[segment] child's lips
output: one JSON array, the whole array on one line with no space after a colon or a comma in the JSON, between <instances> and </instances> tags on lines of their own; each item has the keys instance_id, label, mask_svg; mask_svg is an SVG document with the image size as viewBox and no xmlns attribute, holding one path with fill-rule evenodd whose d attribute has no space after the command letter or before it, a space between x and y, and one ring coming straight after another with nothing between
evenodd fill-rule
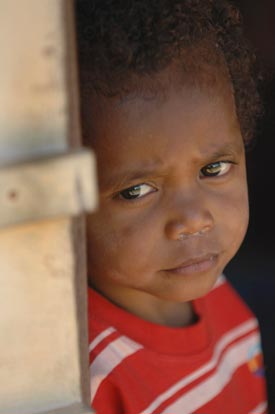
<instances>
[{"instance_id":1,"label":"child's lips","mask_svg":"<svg viewBox=\"0 0 275 414\"><path fill-rule=\"evenodd\" d=\"M205 255L192 258L189 259L185 261L173 268L167 269L165 269L165 273L166 272L177 274L187 274L204 272L209 270L216 265L218 257L218 254L214 253L210 253Z\"/></svg>"}]
</instances>

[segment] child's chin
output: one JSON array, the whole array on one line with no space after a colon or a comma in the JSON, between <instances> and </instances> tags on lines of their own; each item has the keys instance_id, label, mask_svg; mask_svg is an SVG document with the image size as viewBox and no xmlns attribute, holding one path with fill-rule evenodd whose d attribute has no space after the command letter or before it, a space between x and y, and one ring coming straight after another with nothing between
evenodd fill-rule
<instances>
[{"instance_id":1,"label":"child's chin","mask_svg":"<svg viewBox=\"0 0 275 414\"><path fill-rule=\"evenodd\" d=\"M208 294L213 288L217 282L220 276L220 272L218 275L214 274L207 277L203 275L192 278L194 280L186 280L183 287L176 287L171 290L167 289L158 296L165 300L175 302L190 302L194 300L198 299Z\"/></svg>"}]
</instances>

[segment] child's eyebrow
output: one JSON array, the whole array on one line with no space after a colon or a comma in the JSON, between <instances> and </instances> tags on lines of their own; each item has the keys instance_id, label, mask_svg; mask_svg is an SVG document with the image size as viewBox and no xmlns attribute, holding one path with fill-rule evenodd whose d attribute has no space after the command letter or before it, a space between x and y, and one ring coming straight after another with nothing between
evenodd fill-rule
<instances>
[{"instance_id":1,"label":"child's eyebrow","mask_svg":"<svg viewBox=\"0 0 275 414\"><path fill-rule=\"evenodd\" d=\"M135 166L125 170L119 171L113 173L101 183L101 187L104 192L110 189L123 188L123 186L131 186L131 183L145 180L149 178L165 177L171 170L171 166L167 165L163 160L158 159L146 164ZM226 157L232 157L240 155L243 151L243 146L238 144L226 143L220 147L216 147L209 151L203 152L191 161L192 163L210 163Z\"/></svg>"},{"instance_id":2,"label":"child's eyebrow","mask_svg":"<svg viewBox=\"0 0 275 414\"><path fill-rule=\"evenodd\" d=\"M209 153L208 157L212 159L218 159L222 157L232 156L240 154L242 151L242 147L240 146L234 146L234 147L230 144L227 145L210 153Z\"/></svg>"},{"instance_id":3,"label":"child's eyebrow","mask_svg":"<svg viewBox=\"0 0 275 414\"><path fill-rule=\"evenodd\" d=\"M122 172L115 173L104 182L102 184L103 190L116 187L124 187L122 186L130 184L135 181L148 179L150 177L159 177L165 175L165 171L163 167L163 163L157 162L152 164L143 166L138 166L137 168L133 167L131 169L120 171Z\"/></svg>"},{"instance_id":4,"label":"child's eyebrow","mask_svg":"<svg viewBox=\"0 0 275 414\"><path fill-rule=\"evenodd\" d=\"M241 155L244 151L244 143L242 139L235 141L225 142L222 146L214 148L213 147L213 152L209 154L211 157L216 158L227 156L234 156Z\"/></svg>"}]
</instances>

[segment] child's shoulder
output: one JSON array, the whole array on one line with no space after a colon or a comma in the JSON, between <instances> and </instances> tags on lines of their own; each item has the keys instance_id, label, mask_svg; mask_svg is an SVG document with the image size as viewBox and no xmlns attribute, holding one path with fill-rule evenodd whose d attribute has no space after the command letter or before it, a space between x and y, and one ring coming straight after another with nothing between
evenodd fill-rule
<instances>
[{"instance_id":1,"label":"child's shoulder","mask_svg":"<svg viewBox=\"0 0 275 414\"><path fill-rule=\"evenodd\" d=\"M251 331L258 329L258 322L254 314L244 299L232 284L226 277L225 275L221 275L212 289L203 299L205 316L208 319L211 326L221 331L220 334L224 334L226 332L234 331L238 326L238 330Z\"/></svg>"}]
</instances>

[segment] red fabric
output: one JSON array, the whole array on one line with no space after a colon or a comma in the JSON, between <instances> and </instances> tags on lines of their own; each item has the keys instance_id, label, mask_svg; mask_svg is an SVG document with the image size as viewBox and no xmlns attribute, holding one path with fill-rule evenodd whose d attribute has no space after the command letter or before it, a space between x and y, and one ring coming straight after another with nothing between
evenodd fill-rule
<instances>
[{"instance_id":1,"label":"red fabric","mask_svg":"<svg viewBox=\"0 0 275 414\"><path fill-rule=\"evenodd\" d=\"M267 413L265 383L258 325L255 317L234 290L224 278L220 278L217 284L207 296L192 302L199 318L196 324L183 328L171 328L144 321L114 305L89 288L89 322L92 406L98 414L228 414Z\"/></svg>"}]
</instances>

